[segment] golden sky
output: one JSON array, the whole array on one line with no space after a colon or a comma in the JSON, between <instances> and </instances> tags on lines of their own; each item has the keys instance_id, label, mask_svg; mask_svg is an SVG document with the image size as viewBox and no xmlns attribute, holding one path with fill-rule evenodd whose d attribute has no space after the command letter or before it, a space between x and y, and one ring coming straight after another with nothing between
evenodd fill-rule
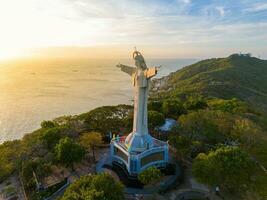
<instances>
[{"instance_id":1,"label":"golden sky","mask_svg":"<svg viewBox=\"0 0 267 200\"><path fill-rule=\"evenodd\" d=\"M224 56L237 52L250 52L257 56L266 57L267 47L267 4L262 0L255 1L251 0L222 1L208 0L199 1L193 0L105 0L0 0L0 59L24 56L52 56L77 55L93 57L100 57L104 56L111 57L118 56L127 57L136 45L139 50L144 50L149 57L175 57L192 58L201 57Z\"/></svg>"}]
</instances>

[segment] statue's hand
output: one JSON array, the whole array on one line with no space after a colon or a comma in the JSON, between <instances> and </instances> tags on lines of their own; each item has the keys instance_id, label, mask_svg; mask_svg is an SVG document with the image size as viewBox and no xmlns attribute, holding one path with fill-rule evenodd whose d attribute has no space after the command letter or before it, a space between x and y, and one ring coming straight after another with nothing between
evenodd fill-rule
<instances>
[{"instance_id":1,"label":"statue's hand","mask_svg":"<svg viewBox=\"0 0 267 200\"><path fill-rule=\"evenodd\" d=\"M121 69L121 71L122 71L130 75L132 75L136 70L136 68L134 67L132 67L120 64L118 64L115 66Z\"/></svg>"}]
</instances>

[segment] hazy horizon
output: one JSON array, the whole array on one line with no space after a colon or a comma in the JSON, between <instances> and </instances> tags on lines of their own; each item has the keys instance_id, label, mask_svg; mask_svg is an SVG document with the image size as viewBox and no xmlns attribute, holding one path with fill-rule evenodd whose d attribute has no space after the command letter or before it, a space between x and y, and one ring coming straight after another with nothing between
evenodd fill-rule
<instances>
[{"instance_id":1,"label":"hazy horizon","mask_svg":"<svg viewBox=\"0 0 267 200\"><path fill-rule=\"evenodd\" d=\"M111 49L86 47L56 47L52 48L39 49L32 51L28 55L6 58L0 58L0 67L5 64L9 65L16 64L20 64L32 62L38 62L41 60L48 62L53 61L53 62L57 60L60 62L75 60L105 60L109 59L110 60L114 60L118 62L127 60L130 61L132 60L131 55L132 57L133 48L130 48L124 51L113 49L113 52ZM164 54L147 49L147 51L140 48L139 50L145 56L146 60L151 59L155 60L156 59L186 59L201 60L215 58L220 58L227 57L233 54L240 53L247 54L245 53L250 53L252 57L256 57L262 59L267 59L267 57L263 57L252 52L230 51L221 55L213 54L205 56L187 55L182 56L182 55L177 56L170 54L167 56L163 56ZM109 52L112 51L112 54Z\"/></svg>"}]
</instances>

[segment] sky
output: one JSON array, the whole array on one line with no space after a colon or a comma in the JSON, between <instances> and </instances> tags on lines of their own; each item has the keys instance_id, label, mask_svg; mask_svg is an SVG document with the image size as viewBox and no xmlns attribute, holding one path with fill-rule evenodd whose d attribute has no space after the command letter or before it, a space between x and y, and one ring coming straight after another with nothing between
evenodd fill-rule
<instances>
[{"instance_id":1,"label":"sky","mask_svg":"<svg viewBox=\"0 0 267 200\"><path fill-rule=\"evenodd\" d=\"M147 56L163 58L194 58L223 57L235 52L252 53L252 55L267 58L267 0L261 0L44 0L0 0L0 59L22 56L36 55L65 56L77 55L93 57L107 57L128 56L135 46L141 51L145 51Z\"/></svg>"}]
</instances>

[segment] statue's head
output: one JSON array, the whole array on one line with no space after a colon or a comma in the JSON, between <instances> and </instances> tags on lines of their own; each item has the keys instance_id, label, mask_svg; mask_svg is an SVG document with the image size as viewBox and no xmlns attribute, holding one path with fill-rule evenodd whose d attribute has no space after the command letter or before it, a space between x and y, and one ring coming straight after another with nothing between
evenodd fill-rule
<instances>
[{"instance_id":1,"label":"statue's head","mask_svg":"<svg viewBox=\"0 0 267 200\"><path fill-rule=\"evenodd\" d=\"M137 68L139 68L143 70L147 69L147 67L144 59L141 53L137 51L134 51L133 53L133 57L135 61L135 66L136 64Z\"/></svg>"}]
</instances>

